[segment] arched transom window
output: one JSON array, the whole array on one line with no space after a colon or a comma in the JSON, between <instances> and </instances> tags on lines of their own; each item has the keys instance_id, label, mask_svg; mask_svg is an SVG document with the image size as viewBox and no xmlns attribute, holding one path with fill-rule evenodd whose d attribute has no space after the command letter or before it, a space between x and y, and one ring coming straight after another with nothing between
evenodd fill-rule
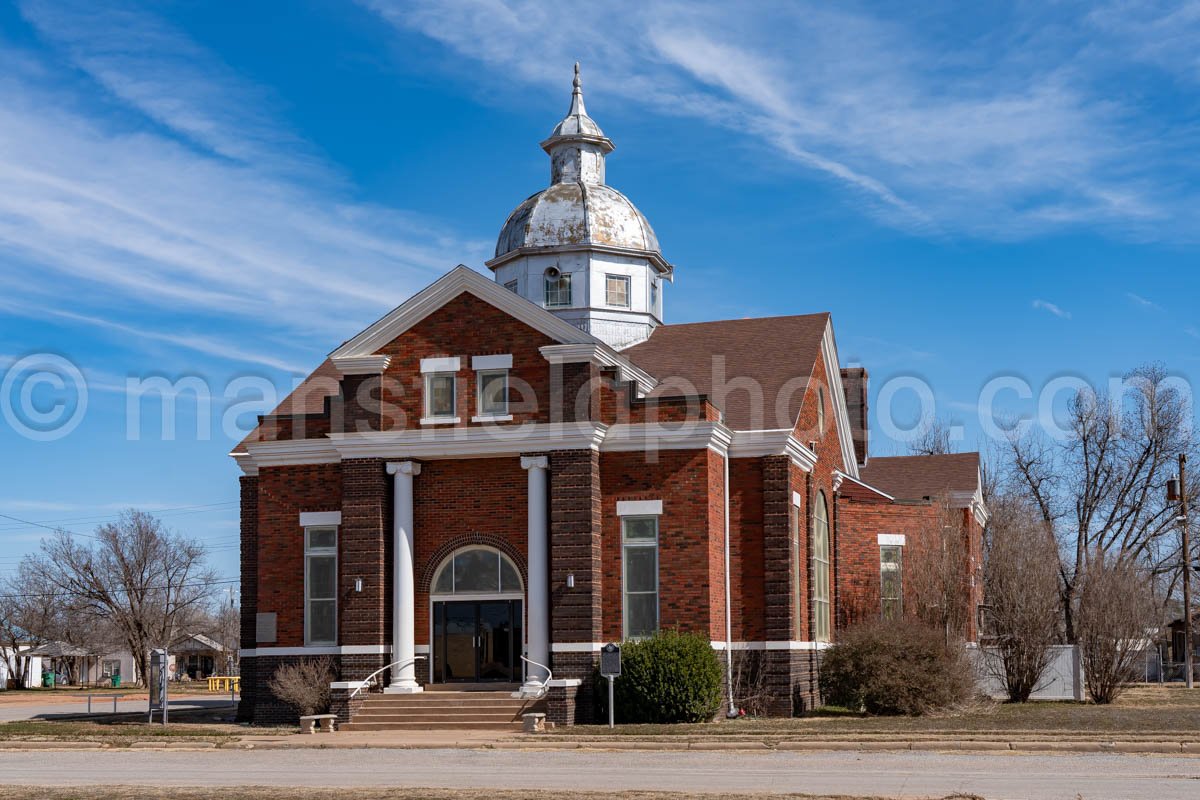
<instances>
[{"instance_id":1,"label":"arched transom window","mask_svg":"<svg viewBox=\"0 0 1200 800\"><path fill-rule=\"evenodd\" d=\"M522 586L519 572L511 560L496 549L485 547L474 547L458 551L445 560L439 568L432 584L431 594L487 594L522 593Z\"/></svg>"}]
</instances>

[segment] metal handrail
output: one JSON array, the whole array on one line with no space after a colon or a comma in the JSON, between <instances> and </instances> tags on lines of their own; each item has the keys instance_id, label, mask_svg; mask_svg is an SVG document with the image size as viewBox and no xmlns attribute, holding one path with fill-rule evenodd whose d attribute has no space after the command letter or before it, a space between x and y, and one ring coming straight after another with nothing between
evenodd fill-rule
<instances>
[{"instance_id":1,"label":"metal handrail","mask_svg":"<svg viewBox=\"0 0 1200 800\"><path fill-rule=\"evenodd\" d=\"M521 660L527 663L543 669L546 671L547 675L546 679L539 685L539 695L544 694L550 681L552 680L552 671L548 666L532 660L522 655L520 656Z\"/></svg>"},{"instance_id":2,"label":"metal handrail","mask_svg":"<svg viewBox=\"0 0 1200 800\"><path fill-rule=\"evenodd\" d=\"M370 674L367 678L360 682L360 684L351 694L349 699L353 699L360 691L370 685L376 676L398 665L402 667L410 664L414 664L419 660L424 660L426 656L418 655L411 659L393 662L381 668Z\"/></svg>"}]
</instances>

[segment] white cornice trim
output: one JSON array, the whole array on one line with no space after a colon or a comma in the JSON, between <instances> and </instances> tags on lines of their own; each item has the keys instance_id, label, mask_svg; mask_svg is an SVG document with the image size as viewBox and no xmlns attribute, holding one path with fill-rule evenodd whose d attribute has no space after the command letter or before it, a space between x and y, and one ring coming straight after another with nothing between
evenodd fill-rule
<instances>
[{"instance_id":1,"label":"white cornice trim","mask_svg":"<svg viewBox=\"0 0 1200 800\"><path fill-rule=\"evenodd\" d=\"M849 475L840 470L835 470L835 475L839 476L867 489L872 492L891 501L895 501L895 497L859 479Z\"/></svg>"},{"instance_id":2,"label":"white cornice trim","mask_svg":"<svg viewBox=\"0 0 1200 800\"><path fill-rule=\"evenodd\" d=\"M377 457L395 459L413 458L430 459L489 457L567 449L598 449L605 436L606 426L590 423L530 423L526 424L335 434L329 435L328 444L341 458Z\"/></svg>"},{"instance_id":3,"label":"white cornice trim","mask_svg":"<svg viewBox=\"0 0 1200 800\"><path fill-rule=\"evenodd\" d=\"M791 429L732 431L732 439L729 451L730 458L753 458L774 455L788 455L796 466L805 472L811 472L818 460L818 454L795 438Z\"/></svg>"},{"instance_id":4,"label":"white cornice trim","mask_svg":"<svg viewBox=\"0 0 1200 800\"><path fill-rule=\"evenodd\" d=\"M427 428L377 432L333 433L324 438L245 443L245 451L233 455L246 474L256 474L259 468L306 464L337 463L347 458L425 459L429 460L494 457L566 449L592 449L607 452L707 449L731 458L750 458L786 454L802 471L812 471L818 456L787 431L731 431L720 422L618 424L611 426L589 422Z\"/></svg>"},{"instance_id":5,"label":"white cornice trim","mask_svg":"<svg viewBox=\"0 0 1200 800\"><path fill-rule=\"evenodd\" d=\"M823 334L822 351L834 409L838 435L840 441L846 476L857 480L859 476L857 457L854 446L840 366L831 317Z\"/></svg>"},{"instance_id":6,"label":"white cornice trim","mask_svg":"<svg viewBox=\"0 0 1200 800\"><path fill-rule=\"evenodd\" d=\"M391 355L367 355L365 356L349 356L332 358L331 360L334 365L343 376L352 375L359 375L382 374L391 363Z\"/></svg>"},{"instance_id":7,"label":"white cornice trim","mask_svg":"<svg viewBox=\"0 0 1200 800\"><path fill-rule=\"evenodd\" d=\"M665 260L660 251L648 250L592 243L544 246L528 246L515 249L500 256L484 262L485 266L494 271L501 266L516 259L528 256L577 252L593 252L613 255L648 259L660 275L673 283L674 266Z\"/></svg>"},{"instance_id":8,"label":"white cornice trim","mask_svg":"<svg viewBox=\"0 0 1200 800\"><path fill-rule=\"evenodd\" d=\"M245 476L258 476L258 467L253 458L249 453L242 451L238 451L230 454Z\"/></svg>"},{"instance_id":9,"label":"white cornice trim","mask_svg":"<svg viewBox=\"0 0 1200 800\"><path fill-rule=\"evenodd\" d=\"M459 265L348 341L330 355L334 359L375 355L376 351L417 324L463 292L468 292L516 319L558 341L568 343L598 343L597 339L464 265Z\"/></svg>"},{"instance_id":10,"label":"white cornice trim","mask_svg":"<svg viewBox=\"0 0 1200 800\"><path fill-rule=\"evenodd\" d=\"M658 380L649 373L635 365L606 344L596 343L573 343L544 346L539 349L544 358L551 364L580 363L592 363L602 367L616 367L621 380L637 382L639 391L643 394L650 391L658 384Z\"/></svg>"},{"instance_id":11,"label":"white cornice trim","mask_svg":"<svg viewBox=\"0 0 1200 800\"><path fill-rule=\"evenodd\" d=\"M603 452L629 452L659 450L711 449L722 455L727 455L731 438L731 431L719 422L682 422L677 424L654 423L618 424L609 427L600 448Z\"/></svg>"}]
</instances>

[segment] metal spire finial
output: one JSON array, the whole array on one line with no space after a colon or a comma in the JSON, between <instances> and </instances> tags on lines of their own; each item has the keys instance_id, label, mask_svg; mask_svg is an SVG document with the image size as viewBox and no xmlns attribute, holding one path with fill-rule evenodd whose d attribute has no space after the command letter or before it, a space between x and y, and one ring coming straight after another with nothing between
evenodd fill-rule
<instances>
[{"instance_id":1,"label":"metal spire finial","mask_svg":"<svg viewBox=\"0 0 1200 800\"><path fill-rule=\"evenodd\" d=\"M573 85L574 93L582 93L582 85L580 75L580 64L577 60L574 65L574 74Z\"/></svg>"}]
</instances>

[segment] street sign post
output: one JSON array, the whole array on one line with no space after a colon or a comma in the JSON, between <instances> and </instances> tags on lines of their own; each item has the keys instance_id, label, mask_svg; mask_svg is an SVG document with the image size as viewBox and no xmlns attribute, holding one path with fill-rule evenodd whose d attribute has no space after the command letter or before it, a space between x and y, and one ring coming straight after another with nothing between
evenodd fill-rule
<instances>
[{"instance_id":1,"label":"street sign post","mask_svg":"<svg viewBox=\"0 0 1200 800\"><path fill-rule=\"evenodd\" d=\"M621 675L621 651L620 646L614 643L608 643L602 649L600 655L600 675L608 679L608 707L609 727L614 728L614 680Z\"/></svg>"}]
</instances>

